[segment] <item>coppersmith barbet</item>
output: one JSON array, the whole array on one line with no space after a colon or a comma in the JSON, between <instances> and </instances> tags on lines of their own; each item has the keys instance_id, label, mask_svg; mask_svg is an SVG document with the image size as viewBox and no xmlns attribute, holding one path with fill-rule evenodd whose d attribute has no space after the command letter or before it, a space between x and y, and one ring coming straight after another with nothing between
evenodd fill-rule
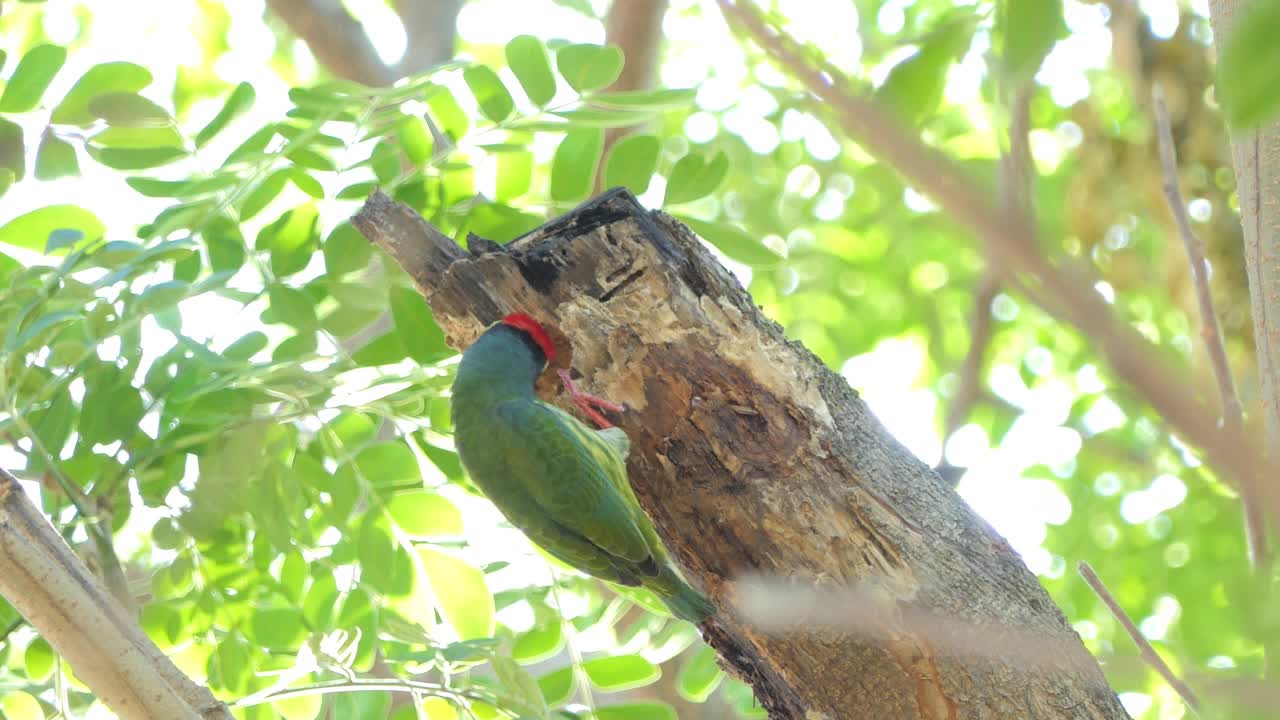
<instances>
[{"instance_id":1,"label":"coppersmith barbet","mask_svg":"<svg viewBox=\"0 0 1280 720\"><path fill-rule=\"evenodd\" d=\"M543 326L526 314L511 314L488 328L463 354L453 387L452 408L457 452L471 478L513 525L556 558L593 576L625 586L643 586L658 595L676 616L698 624L712 612L712 605L680 576L650 520L638 503L627 477L625 461L630 446L624 431L612 426L591 406L621 409L578 392L563 370L561 376L578 405L602 428L596 431L568 413L535 397L534 383L556 351Z\"/></svg>"}]
</instances>

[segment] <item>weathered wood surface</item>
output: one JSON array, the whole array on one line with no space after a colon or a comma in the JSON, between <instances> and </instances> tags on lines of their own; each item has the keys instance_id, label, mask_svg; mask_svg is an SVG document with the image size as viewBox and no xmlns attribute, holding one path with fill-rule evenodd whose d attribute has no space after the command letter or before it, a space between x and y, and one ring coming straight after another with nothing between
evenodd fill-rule
<instances>
[{"instance_id":1,"label":"weathered wood surface","mask_svg":"<svg viewBox=\"0 0 1280 720\"><path fill-rule=\"evenodd\" d=\"M844 380L757 311L750 297L686 227L663 213L646 211L628 192L614 189L504 247L472 240L470 253L425 223L415 212L376 192L352 221L358 230L392 255L417 283L453 347L464 348L507 311L527 311L553 328L562 353L556 365L572 367L585 390L628 406L617 422L633 440L628 472L638 496L685 572L722 610L701 629L727 669L753 684L758 700L777 718L1127 718L1099 668L1038 582L1002 540L934 473L893 439ZM548 373L540 384L542 395L572 409ZM752 578L783 579L782 595L764 593Z\"/></svg>"}]
</instances>

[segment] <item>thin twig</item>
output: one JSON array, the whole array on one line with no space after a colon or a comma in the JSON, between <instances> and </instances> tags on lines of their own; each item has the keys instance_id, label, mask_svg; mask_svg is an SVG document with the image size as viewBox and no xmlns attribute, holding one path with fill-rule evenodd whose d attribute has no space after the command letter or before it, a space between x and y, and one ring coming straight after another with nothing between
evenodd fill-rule
<instances>
[{"instance_id":1,"label":"thin twig","mask_svg":"<svg viewBox=\"0 0 1280 720\"><path fill-rule=\"evenodd\" d=\"M1157 86L1152 90L1159 154L1163 178L1163 189L1187 254L1198 300L1202 326L1201 335L1217 381L1221 405L1221 423L1225 432L1238 435L1243 429L1243 411L1234 383L1211 293L1208 268L1201 241L1194 233L1179 185L1176 153L1172 136L1170 119L1161 88ZM1259 503L1248 485L1243 485L1241 496L1250 561L1254 568L1269 566L1269 554L1264 517Z\"/></svg>"},{"instance_id":2,"label":"thin twig","mask_svg":"<svg viewBox=\"0 0 1280 720\"><path fill-rule=\"evenodd\" d=\"M991 304L1001 288L997 273L989 268L981 279L976 292L971 319L969 346L959 372L958 389L947 410L943 439L950 438L966 420L975 404L982 396L982 370L987 349L992 338L994 327L992 320Z\"/></svg>"},{"instance_id":3,"label":"thin twig","mask_svg":"<svg viewBox=\"0 0 1280 720\"><path fill-rule=\"evenodd\" d=\"M1201 706L1200 700L1193 690L1174 674L1172 670L1158 654L1150 643L1140 632L1134 623L1089 564L1082 560L1077 567L1079 573L1120 624L1136 645L1143 660L1165 680L1183 700L1193 712L1198 714Z\"/></svg>"},{"instance_id":4,"label":"thin twig","mask_svg":"<svg viewBox=\"0 0 1280 720\"><path fill-rule=\"evenodd\" d=\"M1238 431L1243 424L1242 409L1235 387L1210 289L1208 268L1201 241L1194 233L1179 186L1177 163L1169 116L1162 90L1157 86L1153 91L1159 152L1163 175L1163 188L1190 262L1202 320L1202 333L1217 381L1222 405L1222 423L1228 431Z\"/></svg>"}]
</instances>

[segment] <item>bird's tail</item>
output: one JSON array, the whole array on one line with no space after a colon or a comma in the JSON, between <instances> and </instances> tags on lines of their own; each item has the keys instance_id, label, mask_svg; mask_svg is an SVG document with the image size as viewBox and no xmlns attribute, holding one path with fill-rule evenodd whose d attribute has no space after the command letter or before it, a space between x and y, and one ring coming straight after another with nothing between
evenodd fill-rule
<instances>
[{"instance_id":1,"label":"bird's tail","mask_svg":"<svg viewBox=\"0 0 1280 720\"><path fill-rule=\"evenodd\" d=\"M675 616L698 625L716 610L709 600L685 581L672 566L666 565L658 577L646 585L661 598Z\"/></svg>"}]
</instances>

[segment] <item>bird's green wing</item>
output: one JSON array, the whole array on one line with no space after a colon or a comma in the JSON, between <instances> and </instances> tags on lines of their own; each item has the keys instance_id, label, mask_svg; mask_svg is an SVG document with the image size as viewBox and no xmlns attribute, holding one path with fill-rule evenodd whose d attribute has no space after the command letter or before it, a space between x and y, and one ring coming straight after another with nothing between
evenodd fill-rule
<instances>
[{"instance_id":1,"label":"bird's green wing","mask_svg":"<svg viewBox=\"0 0 1280 720\"><path fill-rule=\"evenodd\" d=\"M625 465L614 445L568 414L539 401L514 400L499 404L496 409L500 427L494 429L509 461L513 481L519 483L529 501L535 502L552 521L577 539L585 539L614 558L632 563L646 563L653 554L636 520L637 507L626 477ZM549 550L560 550L551 543L540 541Z\"/></svg>"}]
</instances>

